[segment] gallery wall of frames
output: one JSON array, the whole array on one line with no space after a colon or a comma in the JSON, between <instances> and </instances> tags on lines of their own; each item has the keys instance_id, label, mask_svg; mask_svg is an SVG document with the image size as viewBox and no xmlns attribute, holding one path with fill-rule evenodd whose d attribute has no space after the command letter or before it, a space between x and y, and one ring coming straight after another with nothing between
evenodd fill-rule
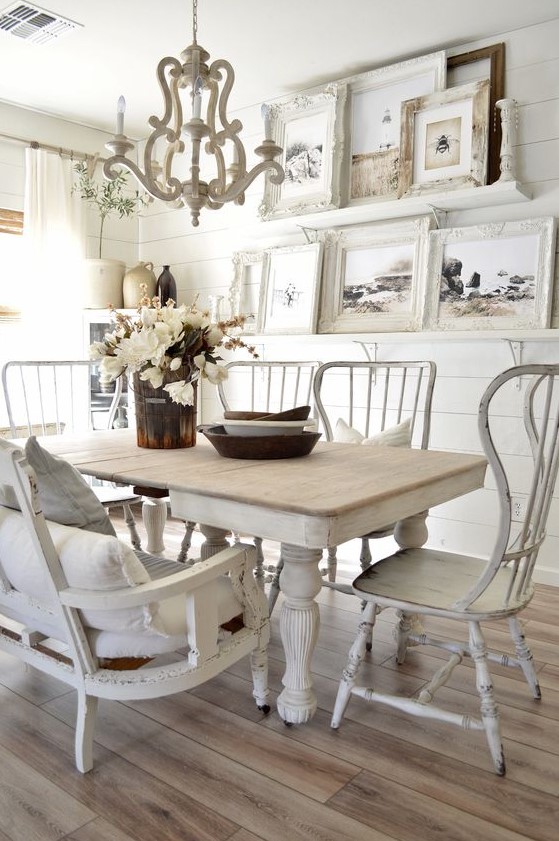
<instances>
[{"instance_id":1,"label":"gallery wall of frames","mask_svg":"<svg viewBox=\"0 0 559 841\"><path fill-rule=\"evenodd\" d=\"M493 205L530 198L516 178L515 143L518 115L515 99L505 97L505 45L500 43L449 58L443 50L327 84L313 94L297 96L271 107L273 137L282 147L286 177L282 185L267 184L259 212L272 231L277 220L299 221L307 242L302 245L273 246L236 252L229 300L231 311L248 313L247 332L261 335L481 330L537 329L550 327L555 255L556 221L550 216L458 227L448 227L446 209ZM488 77L447 89L447 70L480 63Z\"/></svg>"}]
</instances>

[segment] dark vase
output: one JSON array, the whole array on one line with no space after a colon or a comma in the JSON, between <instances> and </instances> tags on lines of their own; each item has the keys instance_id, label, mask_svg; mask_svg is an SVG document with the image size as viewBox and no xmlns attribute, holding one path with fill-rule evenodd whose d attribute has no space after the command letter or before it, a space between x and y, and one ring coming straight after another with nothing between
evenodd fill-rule
<instances>
[{"instance_id":1,"label":"dark vase","mask_svg":"<svg viewBox=\"0 0 559 841\"><path fill-rule=\"evenodd\" d=\"M192 406L186 406L173 402L168 393L161 387L154 389L148 381L141 380L138 374L134 374L134 393L136 413L137 446L144 448L172 449L192 447L196 445L197 412L197 382L192 383L194 390L194 401ZM177 379L189 379L191 369L185 367L176 371L174 375Z\"/></svg>"},{"instance_id":2,"label":"dark vase","mask_svg":"<svg viewBox=\"0 0 559 841\"><path fill-rule=\"evenodd\" d=\"M164 265L163 270L157 281L155 295L159 297L162 306L166 304L169 299L177 300L177 291L175 279L169 269L169 265Z\"/></svg>"}]
</instances>

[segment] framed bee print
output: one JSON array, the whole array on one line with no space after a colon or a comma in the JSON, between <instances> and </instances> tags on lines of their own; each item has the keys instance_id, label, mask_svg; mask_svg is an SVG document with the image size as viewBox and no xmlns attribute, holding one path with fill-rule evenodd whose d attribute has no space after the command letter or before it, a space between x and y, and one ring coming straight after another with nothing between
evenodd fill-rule
<instances>
[{"instance_id":1,"label":"framed bee print","mask_svg":"<svg viewBox=\"0 0 559 841\"><path fill-rule=\"evenodd\" d=\"M453 188L481 186L486 183L488 143L489 101L490 81L486 79L475 83L461 86L403 102L401 115L400 172L399 196L411 196Z\"/></svg>"},{"instance_id":2,"label":"framed bee print","mask_svg":"<svg viewBox=\"0 0 559 841\"><path fill-rule=\"evenodd\" d=\"M261 295L260 299L258 332L265 334L315 333L323 249L322 243L318 242L299 246L290 246L271 248L266 251Z\"/></svg>"},{"instance_id":3,"label":"framed bee print","mask_svg":"<svg viewBox=\"0 0 559 841\"><path fill-rule=\"evenodd\" d=\"M555 221L553 217L539 218L432 231L429 238L428 289L425 313L425 328L433 330L478 330L547 328L550 322L555 252Z\"/></svg>"},{"instance_id":4,"label":"framed bee print","mask_svg":"<svg viewBox=\"0 0 559 841\"><path fill-rule=\"evenodd\" d=\"M376 199L396 198L399 184L400 132L400 115L402 102L444 89L446 77L446 53L441 51L383 67L345 79L348 91L348 121L350 129L350 142L347 158L347 174L348 194L343 199L350 204L361 204Z\"/></svg>"},{"instance_id":5,"label":"framed bee print","mask_svg":"<svg viewBox=\"0 0 559 841\"><path fill-rule=\"evenodd\" d=\"M234 276L229 291L230 315L245 315L245 322L242 333L249 334L255 334L257 327L259 306L264 260L264 251L253 252L247 251L233 253Z\"/></svg>"},{"instance_id":6,"label":"framed bee print","mask_svg":"<svg viewBox=\"0 0 559 841\"><path fill-rule=\"evenodd\" d=\"M346 91L345 85L341 83L332 83L312 95L299 95L285 103L269 106L273 139L283 150L281 162L285 172L285 178L281 184L273 184L270 178L266 180L264 197L259 209L260 217L265 220L336 208L340 206L340 182L343 146L343 119Z\"/></svg>"},{"instance_id":7,"label":"framed bee print","mask_svg":"<svg viewBox=\"0 0 559 841\"><path fill-rule=\"evenodd\" d=\"M428 233L432 223L432 217L425 216L388 223L380 223L328 231L324 234L325 244L324 279L318 333L339 333L417 330L421 328L427 260Z\"/></svg>"}]
</instances>

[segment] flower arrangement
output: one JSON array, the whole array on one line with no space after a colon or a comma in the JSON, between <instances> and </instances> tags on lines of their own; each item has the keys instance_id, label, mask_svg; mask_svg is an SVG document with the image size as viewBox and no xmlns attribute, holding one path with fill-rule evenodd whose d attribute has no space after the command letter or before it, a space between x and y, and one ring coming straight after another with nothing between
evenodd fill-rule
<instances>
[{"instance_id":1,"label":"flower arrangement","mask_svg":"<svg viewBox=\"0 0 559 841\"><path fill-rule=\"evenodd\" d=\"M176 306L172 298L162 307L158 297L150 298L144 294L139 303L138 318L112 310L116 325L114 331L106 333L102 341L94 342L90 347L90 359L100 359L101 372L111 381L123 374L130 375L138 374L141 380L149 382L154 389L162 386L174 402L183 405L194 405L194 384L201 376L216 384L227 377L227 369L218 363L222 360L217 350L221 347L230 350L244 347L256 358L255 347L248 346L238 336L232 335L228 331L243 328L245 316L237 316L211 324L208 312L197 309L196 304Z\"/></svg>"}]
</instances>

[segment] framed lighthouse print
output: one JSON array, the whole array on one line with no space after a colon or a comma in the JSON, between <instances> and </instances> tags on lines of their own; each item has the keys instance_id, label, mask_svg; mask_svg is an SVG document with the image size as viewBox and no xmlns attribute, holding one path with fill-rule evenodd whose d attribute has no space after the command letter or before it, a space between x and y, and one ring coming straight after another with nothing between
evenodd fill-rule
<instances>
[{"instance_id":1,"label":"framed lighthouse print","mask_svg":"<svg viewBox=\"0 0 559 841\"><path fill-rule=\"evenodd\" d=\"M399 185L400 157L400 120L401 106L404 101L441 90L446 86L446 52L440 51L357 75L345 80L348 91L350 138L348 183L350 192L346 197L348 204L360 204L376 199L396 198Z\"/></svg>"}]
</instances>

